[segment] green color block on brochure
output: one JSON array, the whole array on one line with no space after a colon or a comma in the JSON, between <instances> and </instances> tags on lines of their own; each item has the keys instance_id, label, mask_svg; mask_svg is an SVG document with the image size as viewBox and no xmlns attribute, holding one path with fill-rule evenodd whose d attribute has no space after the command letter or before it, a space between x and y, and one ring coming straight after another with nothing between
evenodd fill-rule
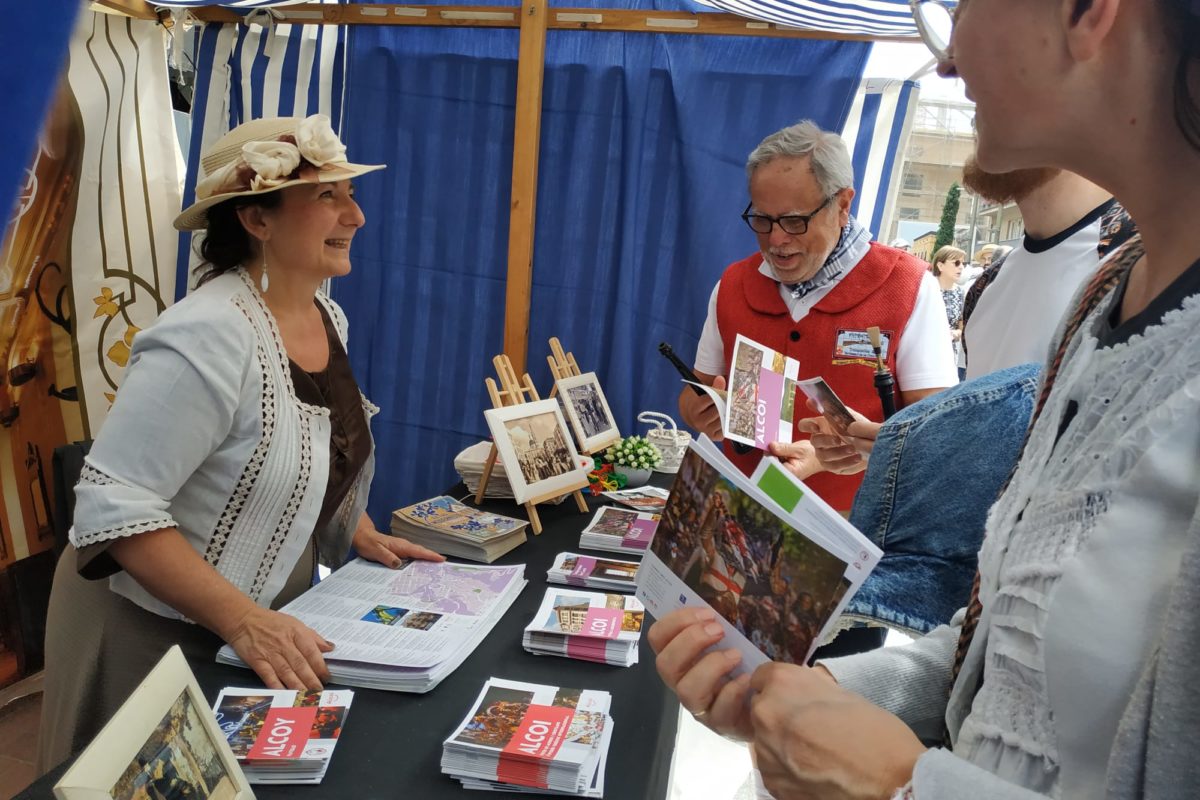
<instances>
[{"instance_id":1,"label":"green color block on brochure","mask_svg":"<svg viewBox=\"0 0 1200 800\"><path fill-rule=\"evenodd\" d=\"M801 500L804 493L780 468L773 464L769 464L766 468L758 483L758 487L785 510L791 512Z\"/></svg>"}]
</instances>

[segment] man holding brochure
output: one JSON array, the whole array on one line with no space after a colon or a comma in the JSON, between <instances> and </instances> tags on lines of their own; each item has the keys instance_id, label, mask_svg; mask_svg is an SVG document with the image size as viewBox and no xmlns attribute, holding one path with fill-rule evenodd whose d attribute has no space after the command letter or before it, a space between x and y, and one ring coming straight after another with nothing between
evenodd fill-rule
<instances>
[{"instance_id":1,"label":"man holding brochure","mask_svg":"<svg viewBox=\"0 0 1200 800\"><path fill-rule=\"evenodd\" d=\"M759 252L729 266L712 292L695 362L695 371L702 382L722 390L739 334L799 362L799 379L822 377L845 402L877 420L883 418L873 384L874 359L866 329L877 325L883 333L883 355L899 386L903 405L958 383L946 320L937 285L919 259L877 242L849 213L854 196L852 160L842 139L805 120L766 137L750 155L747 165L751 201L742 217L757 237ZM771 451L837 510L848 511L861 477L823 473L810 444L793 434L790 444L770 443ZM720 416L712 399L685 386L679 401L684 422L715 440L722 439ZM761 450L739 453L726 441L725 452L748 475L761 459Z\"/></svg>"}]
</instances>

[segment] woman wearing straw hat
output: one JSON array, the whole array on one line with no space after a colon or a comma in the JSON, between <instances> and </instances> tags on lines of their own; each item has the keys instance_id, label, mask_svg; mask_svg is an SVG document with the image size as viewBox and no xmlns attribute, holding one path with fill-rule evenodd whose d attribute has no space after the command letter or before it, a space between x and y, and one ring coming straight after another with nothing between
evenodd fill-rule
<instances>
[{"instance_id":1,"label":"woman wearing straw hat","mask_svg":"<svg viewBox=\"0 0 1200 800\"><path fill-rule=\"evenodd\" d=\"M208 659L226 641L269 687L318 689L329 676L322 656L335 646L278 608L311 586L316 560L338 567L353 546L360 556L395 567L404 556L441 560L440 555L376 531L364 510L374 464L368 419L376 409L359 393L345 353L346 321L340 309L318 289L324 280L350 272L350 243L365 219L353 196L351 179L383 167L350 163L326 116L248 121L217 141L203 157L195 202L175 219L177 229L206 231L200 249L206 269L198 288L136 337L123 385L85 463L76 491L75 523L55 576L49 614L40 767L49 768L86 744L171 644L179 643L190 656Z\"/></svg>"}]
</instances>

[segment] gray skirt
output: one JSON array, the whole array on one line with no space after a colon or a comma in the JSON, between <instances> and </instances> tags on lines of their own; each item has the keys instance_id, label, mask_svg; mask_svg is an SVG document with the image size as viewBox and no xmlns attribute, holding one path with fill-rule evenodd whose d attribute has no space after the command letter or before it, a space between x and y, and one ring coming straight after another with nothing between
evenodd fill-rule
<instances>
[{"instance_id":1,"label":"gray skirt","mask_svg":"<svg viewBox=\"0 0 1200 800\"><path fill-rule=\"evenodd\" d=\"M44 690L37 757L39 775L85 748L170 647L178 643L187 658L212 661L223 642L218 636L198 625L153 614L110 590L107 580L86 580L78 574L77 549L68 545L57 563L48 611L45 657ZM311 543L273 605L278 608L310 586L314 561ZM258 682L253 673L247 673L248 686Z\"/></svg>"}]
</instances>

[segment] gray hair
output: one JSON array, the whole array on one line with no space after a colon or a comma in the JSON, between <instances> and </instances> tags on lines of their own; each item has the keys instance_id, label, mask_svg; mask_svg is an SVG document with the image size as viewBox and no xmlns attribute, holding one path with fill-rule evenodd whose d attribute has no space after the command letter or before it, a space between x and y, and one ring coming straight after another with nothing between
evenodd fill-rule
<instances>
[{"instance_id":1,"label":"gray hair","mask_svg":"<svg viewBox=\"0 0 1200 800\"><path fill-rule=\"evenodd\" d=\"M823 131L812 120L804 120L767 136L749 155L746 168L748 178L753 176L756 169L780 157L809 157L811 170L824 194L831 197L843 189L854 187L854 174L851 159L845 142L839 134Z\"/></svg>"}]
</instances>

